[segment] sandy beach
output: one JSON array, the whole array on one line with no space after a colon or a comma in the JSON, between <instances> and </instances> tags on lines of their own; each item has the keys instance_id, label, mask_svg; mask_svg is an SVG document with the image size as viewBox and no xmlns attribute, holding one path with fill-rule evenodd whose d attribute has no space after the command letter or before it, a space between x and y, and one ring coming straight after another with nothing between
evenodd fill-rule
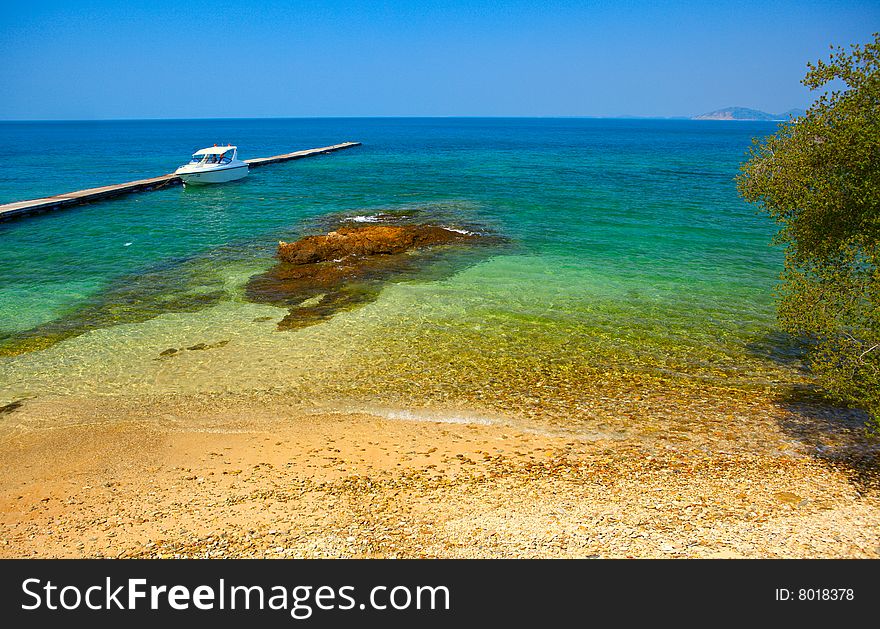
<instances>
[{"instance_id":1,"label":"sandy beach","mask_svg":"<svg viewBox=\"0 0 880 629\"><path fill-rule=\"evenodd\" d=\"M6 481L0 487L0 557L610 557L880 557L880 499L876 471L877 449L845 411L824 410L837 428L808 431L822 423L768 401L755 402L737 419L657 434L636 421L629 433L564 434L520 428L497 417L490 423L468 423L454 415L423 421L364 413L308 412L281 399L215 398L154 401L110 398L34 400L6 413L0 451ZM751 438L756 431L764 436L759 444Z\"/></svg>"}]
</instances>

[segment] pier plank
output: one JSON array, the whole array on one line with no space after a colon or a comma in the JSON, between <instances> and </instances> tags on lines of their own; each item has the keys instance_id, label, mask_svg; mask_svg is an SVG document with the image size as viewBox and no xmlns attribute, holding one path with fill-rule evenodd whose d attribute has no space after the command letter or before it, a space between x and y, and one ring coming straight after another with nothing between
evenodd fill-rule
<instances>
[{"instance_id":1,"label":"pier plank","mask_svg":"<svg viewBox=\"0 0 880 629\"><path fill-rule=\"evenodd\" d=\"M178 185L183 182L174 173L160 176L113 185L99 187L36 199L19 201L0 205L0 221L13 219L39 213L106 199L132 193L152 190L171 185ZM293 152L269 157L244 160L251 168L330 153L360 145L360 142L346 142L338 144Z\"/></svg>"}]
</instances>

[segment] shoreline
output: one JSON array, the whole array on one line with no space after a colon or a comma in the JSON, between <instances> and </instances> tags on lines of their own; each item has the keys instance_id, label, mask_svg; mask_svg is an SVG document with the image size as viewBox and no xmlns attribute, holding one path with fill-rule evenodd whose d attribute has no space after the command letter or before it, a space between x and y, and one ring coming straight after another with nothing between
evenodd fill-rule
<instances>
[{"instance_id":1,"label":"shoreline","mask_svg":"<svg viewBox=\"0 0 880 629\"><path fill-rule=\"evenodd\" d=\"M560 434L512 423L443 423L352 412L308 411L276 399L188 399L145 402L110 398L34 400L5 415L0 454L8 480L0 491L0 557L843 557L879 557L880 493L877 477L877 444L846 433L826 434L824 443L811 443L805 432L795 445L782 422L796 422L798 412L757 401L751 414L728 423L726 437L711 437L712 427L690 421L690 432L640 430L626 435L585 430L578 434ZM752 430L770 430L767 441L752 442L744 438ZM430 416L413 409L409 417Z\"/></svg>"}]
</instances>

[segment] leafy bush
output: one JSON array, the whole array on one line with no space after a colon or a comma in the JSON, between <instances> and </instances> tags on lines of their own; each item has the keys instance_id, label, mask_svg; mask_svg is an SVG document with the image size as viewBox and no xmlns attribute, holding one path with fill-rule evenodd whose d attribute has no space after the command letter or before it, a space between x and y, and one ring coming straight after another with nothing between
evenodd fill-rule
<instances>
[{"instance_id":1,"label":"leafy bush","mask_svg":"<svg viewBox=\"0 0 880 629\"><path fill-rule=\"evenodd\" d=\"M803 84L814 90L825 89L804 116L782 125L776 134L755 142L736 182L742 197L763 207L781 226L776 241L784 245L786 257L779 297L779 318L786 331L813 339L809 361L822 386L834 400L866 409L880 426L880 72L880 34L875 34L873 43L833 49L828 60L809 65Z\"/></svg>"}]
</instances>

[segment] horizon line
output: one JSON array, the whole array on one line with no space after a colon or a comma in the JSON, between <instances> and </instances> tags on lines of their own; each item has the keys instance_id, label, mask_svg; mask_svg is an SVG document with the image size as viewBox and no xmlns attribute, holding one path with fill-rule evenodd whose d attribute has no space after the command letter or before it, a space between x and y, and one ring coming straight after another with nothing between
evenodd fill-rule
<instances>
[{"instance_id":1,"label":"horizon line","mask_svg":"<svg viewBox=\"0 0 880 629\"><path fill-rule=\"evenodd\" d=\"M704 121L708 120L695 120L695 116L680 115L672 116L638 115L618 115L612 116L590 115L366 115L362 116L348 115L338 116L240 116L218 117L170 117L118 118L46 118L24 119L16 118L0 119L0 123L54 123L77 122L136 122L159 121L263 120L319 120L342 119L585 119L608 120L685 120ZM738 122L773 122L768 120L716 120L707 121Z\"/></svg>"}]
</instances>

